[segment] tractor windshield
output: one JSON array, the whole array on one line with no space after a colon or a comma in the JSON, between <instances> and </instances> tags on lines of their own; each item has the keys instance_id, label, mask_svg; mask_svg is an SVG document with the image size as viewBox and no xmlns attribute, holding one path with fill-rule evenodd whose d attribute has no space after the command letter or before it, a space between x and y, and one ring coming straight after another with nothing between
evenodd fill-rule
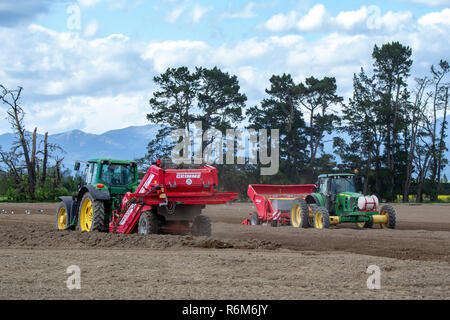
<instances>
[{"instance_id":1,"label":"tractor windshield","mask_svg":"<svg viewBox=\"0 0 450 320\"><path fill-rule=\"evenodd\" d=\"M348 176L350 177L338 177L334 179L331 180L331 192L332 194L336 194L344 192L356 192L356 189L355 180L353 176Z\"/></svg>"},{"instance_id":2,"label":"tractor windshield","mask_svg":"<svg viewBox=\"0 0 450 320\"><path fill-rule=\"evenodd\" d=\"M101 169L101 173L100 178L103 182L109 185L118 186L123 186L128 185L134 182L135 176L135 167L127 164L103 164Z\"/></svg>"}]
</instances>

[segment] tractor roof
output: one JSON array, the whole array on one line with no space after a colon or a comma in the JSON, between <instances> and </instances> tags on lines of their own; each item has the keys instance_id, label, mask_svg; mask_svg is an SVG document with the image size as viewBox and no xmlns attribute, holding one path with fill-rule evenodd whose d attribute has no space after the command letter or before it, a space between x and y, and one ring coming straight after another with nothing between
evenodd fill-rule
<instances>
[{"instance_id":1,"label":"tractor roof","mask_svg":"<svg viewBox=\"0 0 450 320\"><path fill-rule=\"evenodd\" d=\"M336 177L347 176L345 177L351 176L355 176L355 174L343 173L339 173L335 174L323 174L318 176L319 178L332 177Z\"/></svg>"},{"instance_id":2,"label":"tractor roof","mask_svg":"<svg viewBox=\"0 0 450 320\"><path fill-rule=\"evenodd\" d=\"M129 160L120 160L114 159L100 158L97 158L93 159L89 159L88 162L97 162L108 161L112 163L121 164L126 164L135 163L135 161Z\"/></svg>"}]
</instances>

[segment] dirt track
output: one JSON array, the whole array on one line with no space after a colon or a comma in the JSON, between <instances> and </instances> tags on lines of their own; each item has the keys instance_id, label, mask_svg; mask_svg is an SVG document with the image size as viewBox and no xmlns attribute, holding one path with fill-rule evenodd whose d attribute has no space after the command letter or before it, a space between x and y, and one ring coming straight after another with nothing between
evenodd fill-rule
<instances>
[{"instance_id":1,"label":"dirt track","mask_svg":"<svg viewBox=\"0 0 450 320\"><path fill-rule=\"evenodd\" d=\"M57 204L0 204L0 210L6 210L9 214L0 214L0 299L112 298L117 299L274 299L303 299L328 298L363 299L367 298L390 299L450 299L450 205L424 205L420 206L396 205L398 226L397 230L358 230L352 225L334 227L328 230L296 229L289 227L249 227L239 224L252 210L252 204L241 204L210 206L203 212L213 220L213 234L211 238L201 237L161 235L157 236L122 235L99 233L58 232L54 230L54 214ZM65 269L72 264L81 268L82 290L68 290L65 283L69 275ZM381 290L367 290L366 281L369 276L366 272L368 265L378 265L381 270ZM37 209L44 209L44 214L37 213ZM30 215L25 214L25 209L32 210Z\"/></svg>"}]
</instances>

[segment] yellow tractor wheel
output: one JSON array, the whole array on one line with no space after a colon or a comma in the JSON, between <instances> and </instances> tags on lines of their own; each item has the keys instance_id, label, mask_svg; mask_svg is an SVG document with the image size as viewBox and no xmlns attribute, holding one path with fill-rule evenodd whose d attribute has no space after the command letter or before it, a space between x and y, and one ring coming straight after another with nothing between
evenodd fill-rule
<instances>
[{"instance_id":1,"label":"yellow tractor wheel","mask_svg":"<svg viewBox=\"0 0 450 320\"><path fill-rule=\"evenodd\" d=\"M394 208L390 205L386 205L382 207L379 214L386 217L385 221L387 222L381 224L382 229L383 228L386 228L395 229L396 225L396 212Z\"/></svg>"},{"instance_id":2,"label":"yellow tractor wheel","mask_svg":"<svg viewBox=\"0 0 450 320\"><path fill-rule=\"evenodd\" d=\"M291 210L290 221L291 225L296 228L305 228L309 227L309 210L308 205L304 199L302 198L297 198L294 202Z\"/></svg>"},{"instance_id":3,"label":"yellow tractor wheel","mask_svg":"<svg viewBox=\"0 0 450 320\"><path fill-rule=\"evenodd\" d=\"M97 230L100 231L105 231L105 225L104 202L95 200L89 192L84 194L79 205L78 220L78 227L80 231L84 231L89 232Z\"/></svg>"},{"instance_id":4,"label":"yellow tractor wheel","mask_svg":"<svg viewBox=\"0 0 450 320\"><path fill-rule=\"evenodd\" d=\"M317 229L322 229L329 228L330 226L330 219L328 211L325 207L319 206L318 205L315 209L314 216L314 227Z\"/></svg>"},{"instance_id":5,"label":"yellow tractor wheel","mask_svg":"<svg viewBox=\"0 0 450 320\"><path fill-rule=\"evenodd\" d=\"M61 202L57 209L56 214L56 229L59 230L64 230L68 228L69 224L68 211L66 207L64 202Z\"/></svg>"}]
</instances>

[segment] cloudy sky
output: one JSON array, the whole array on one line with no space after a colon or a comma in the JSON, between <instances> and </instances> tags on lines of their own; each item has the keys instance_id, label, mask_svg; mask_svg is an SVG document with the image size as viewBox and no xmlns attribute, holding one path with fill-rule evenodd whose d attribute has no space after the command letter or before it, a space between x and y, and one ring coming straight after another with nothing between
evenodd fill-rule
<instances>
[{"instance_id":1,"label":"cloudy sky","mask_svg":"<svg viewBox=\"0 0 450 320\"><path fill-rule=\"evenodd\" d=\"M412 48L414 61L412 77L426 75L431 65L442 59L450 60L450 0L336 1L269 0L265 1L159 0L80 0L76 1L54 0L0 0L0 83L10 88L23 87L23 106L27 113L26 124L29 131L37 125L39 132L57 133L75 129L95 133L135 125L147 124L145 116L149 110L148 101L155 89L151 78L169 67L188 66L218 67L238 77L242 88L249 98L248 106L254 105L264 97L264 91L272 74L290 73L297 82L309 77L336 76L340 94L347 98L352 94L352 75L362 67L370 70L372 63L371 54L374 45L397 40ZM0 133L10 132L9 125L2 115L0 119Z\"/></svg>"}]
</instances>

